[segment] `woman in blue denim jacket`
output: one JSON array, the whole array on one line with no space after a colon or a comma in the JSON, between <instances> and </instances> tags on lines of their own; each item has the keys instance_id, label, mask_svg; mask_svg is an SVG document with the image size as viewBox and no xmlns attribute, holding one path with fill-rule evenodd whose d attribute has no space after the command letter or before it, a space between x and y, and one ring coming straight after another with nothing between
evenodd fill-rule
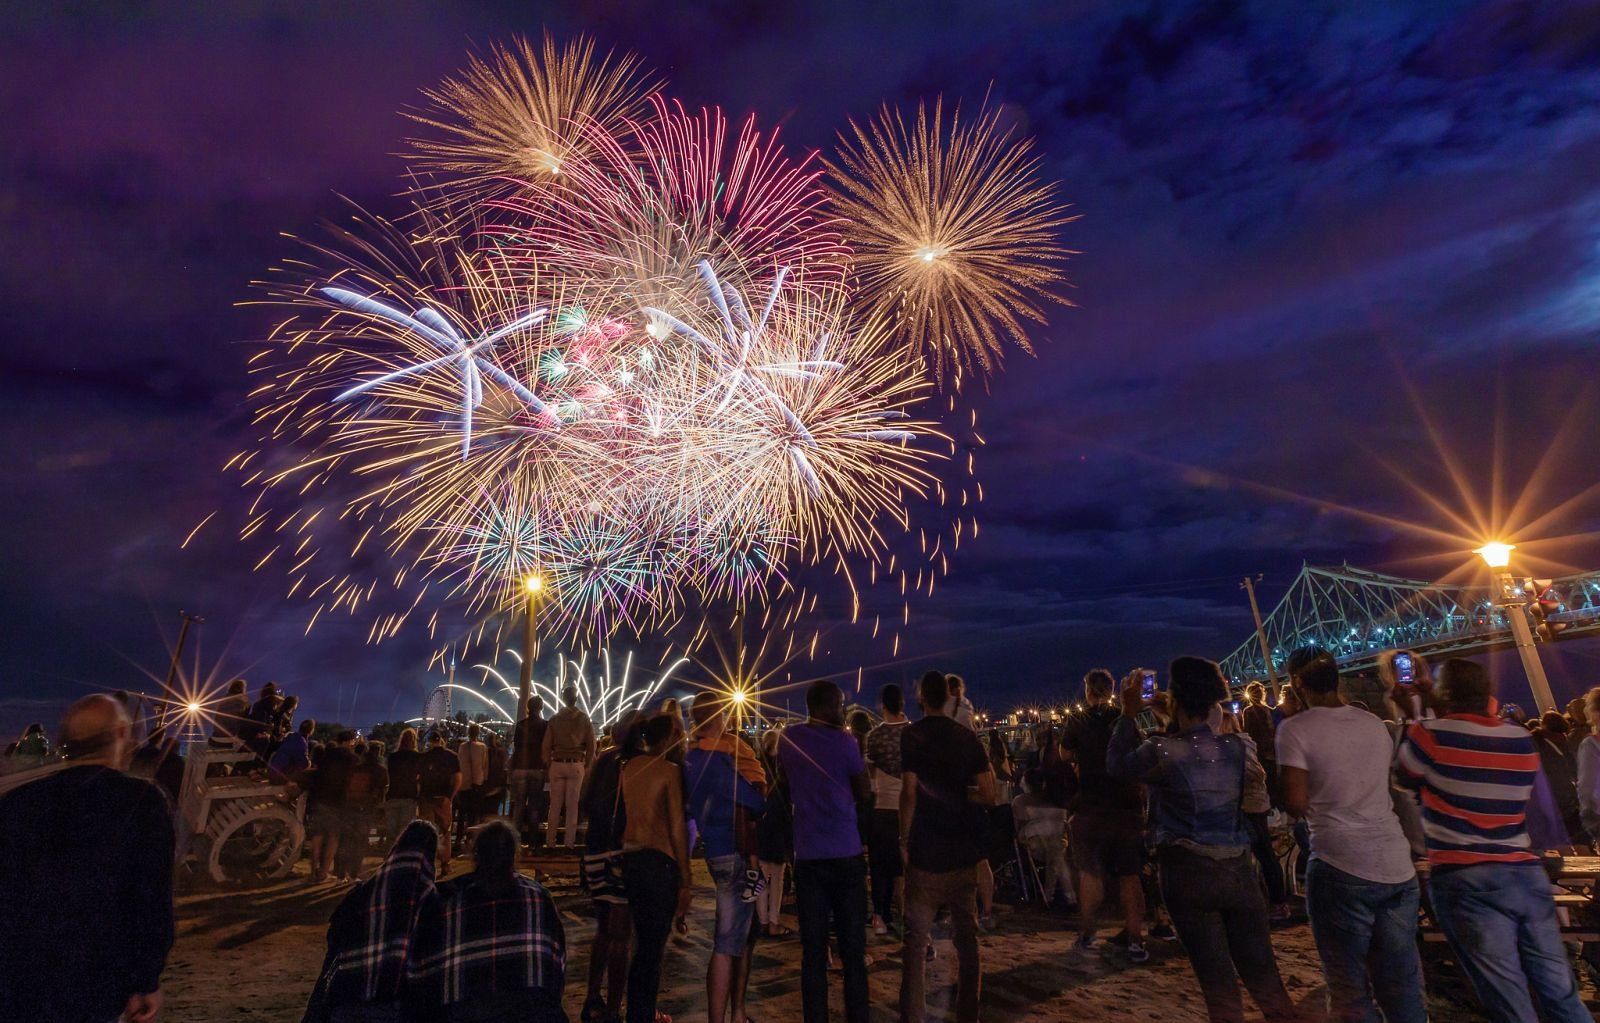
<instances>
[{"instance_id":1,"label":"woman in blue denim jacket","mask_svg":"<svg viewBox=\"0 0 1600 1023\"><path fill-rule=\"evenodd\" d=\"M1267 1021L1301 1019L1283 986L1271 944L1267 904L1241 803L1248 773L1260 770L1253 747L1237 734L1218 735L1212 722L1220 703L1230 695L1217 664L1197 657L1179 657L1169 668L1169 701L1176 716L1176 733L1143 739L1135 720L1143 708L1138 671L1122 682L1120 717L1107 748L1107 770L1113 776L1138 780L1150 787L1153 807L1151 819L1163 900L1192 963L1212 1022L1242 1020L1243 1004L1237 977L1250 992Z\"/></svg>"}]
</instances>

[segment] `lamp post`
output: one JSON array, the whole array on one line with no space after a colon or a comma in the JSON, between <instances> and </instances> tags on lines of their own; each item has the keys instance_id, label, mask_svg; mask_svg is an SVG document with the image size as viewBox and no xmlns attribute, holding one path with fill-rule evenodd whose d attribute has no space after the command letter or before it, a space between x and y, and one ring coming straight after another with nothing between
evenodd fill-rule
<instances>
[{"instance_id":1,"label":"lamp post","mask_svg":"<svg viewBox=\"0 0 1600 1023\"><path fill-rule=\"evenodd\" d=\"M513 715L513 725L525 714L532 687L532 672L535 653L537 622L537 600L543 589L543 581L537 573L526 576L523 585L525 596L524 635L518 695L518 703Z\"/></svg>"},{"instance_id":2,"label":"lamp post","mask_svg":"<svg viewBox=\"0 0 1600 1023\"><path fill-rule=\"evenodd\" d=\"M1530 685L1530 689L1540 712L1557 709L1550 686L1537 651L1527 618L1522 590L1510 572L1510 556L1516 545L1492 541L1475 550L1489 568L1494 578L1494 601L1503 611L1511 628L1516 648Z\"/></svg>"}]
</instances>

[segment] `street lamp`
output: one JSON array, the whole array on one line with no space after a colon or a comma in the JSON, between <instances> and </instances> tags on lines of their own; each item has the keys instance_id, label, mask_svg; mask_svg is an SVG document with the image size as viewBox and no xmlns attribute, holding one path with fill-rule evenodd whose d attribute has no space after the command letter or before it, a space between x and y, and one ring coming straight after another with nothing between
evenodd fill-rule
<instances>
[{"instance_id":1,"label":"street lamp","mask_svg":"<svg viewBox=\"0 0 1600 1023\"><path fill-rule=\"evenodd\" d=\"M518 693L518 703L513 716L516 721L525 713L532 689L532 672L535 650L537 617L536 602L544 587L543 579L536 573L531 573L523 580L523 588L526 594L524 639Z\"/></svg>"},{"instance_id":2,"label":"street lamp","mask_svg":"<svg viewBox=\"0 0 1600 1023\"><path fill-rule=\"evenodd\" d=\"M1538 654L1526 615L1525 596L1510 571L1510 556L1516 545L1491 540L1475 550L1489 568L1495 579L1494 601L1502 610L1510 626L1516 647L1534 698L1541 712L1557 709L1550 686Z\"/></svg>"}]
</instances>

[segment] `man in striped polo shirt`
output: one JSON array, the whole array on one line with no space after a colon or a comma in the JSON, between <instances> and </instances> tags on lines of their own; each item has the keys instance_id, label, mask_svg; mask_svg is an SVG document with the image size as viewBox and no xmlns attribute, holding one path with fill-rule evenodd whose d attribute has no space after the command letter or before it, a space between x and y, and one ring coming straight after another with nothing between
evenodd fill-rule
<instances>
[{"instance_id":1,"label":"man in striped polo shirt","mask_svg":"<svg viewBox=\"0 0 1600 1023\"><path fill-rule=\"evenodd\" d=\"M1500 1023L1593 1023L1578 993L1562 940L1548 880L1538 851L1564 842L1532 737L1524 728L1491 715L1492 685L1485 668L1468 660L1450 659L1442 665L1433 701L1441 717L1414 723L1401 743L1395 772L1400 783L1419 792L1431 873L1428 886L1434 914L1472 983L1488 1018Z\"/></svg>"}]
</instances>

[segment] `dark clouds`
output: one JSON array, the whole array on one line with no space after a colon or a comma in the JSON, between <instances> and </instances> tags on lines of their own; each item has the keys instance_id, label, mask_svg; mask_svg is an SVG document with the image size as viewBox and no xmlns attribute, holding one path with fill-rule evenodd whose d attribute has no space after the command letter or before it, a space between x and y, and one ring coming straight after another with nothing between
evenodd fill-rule
<instances>
[{"instance_id":1,"label":"dark clouds","mask_svg":"<svg viewBox=\"0 0 1600 1023\"><path fill-rule=\"evenodd\" d=\"M425 636L370 649L358 622L325 621L303 639L306 607L282 603L280 581L248 571L257 553L227 540L240 501L217 467L241 444L244 376L240 341L267 329L247 284L290 250L278 232L306 233L339 209L335 191L380 208L392 201L406 121L395 114L478 44L518 31L587 29L659 67L683 100L757 112L796 145L825 145L845 118L941 90L974 102L987 91L1031 132L1084 218L1070 228L1077 308L1054 313L1035 360L1015 359L980 403L983 536L964 546L934 597L917 602L895 676L934 655L964 672L997 705L1044 694L1093 663L1155 663L1183 649L1225 654L1249 626L1236 578L1265 570L1269 600L1307 558L1419 572L1441 542L1284 495L1294 493L1442 528L1449 522L1392 475L1398 471L1459 506L1420 412L1437 417L1448 446L1488 491L1497 413L1511 489L1564 421L1576 437L1539 489L1552 503L1591 484L1596 406L1588 390L1600 345L1600 12L1596 3L664 4L615 0L587 5L329 3L276 13L248 4L38 7L0 28L0 399L5 400L0 585L9 624L0 645L0 702L60 698L91 686L132 684L163 659L159 636L183 606L208 612L203 656L305 692L314 713L360 718L414 713L428 685ZM824 670L889 662L888 642L839 625L825 627ZM1581 502L1547 528L1574 534L1596 527L1594 504ZM187 552L176 549L191 527L215 508L223 513ZM1552 555L1591 568L1600 552L1576 544ZM1581 651L1562 658L1570 687L1588 681Z\"/></svg>"}]
</instances>

